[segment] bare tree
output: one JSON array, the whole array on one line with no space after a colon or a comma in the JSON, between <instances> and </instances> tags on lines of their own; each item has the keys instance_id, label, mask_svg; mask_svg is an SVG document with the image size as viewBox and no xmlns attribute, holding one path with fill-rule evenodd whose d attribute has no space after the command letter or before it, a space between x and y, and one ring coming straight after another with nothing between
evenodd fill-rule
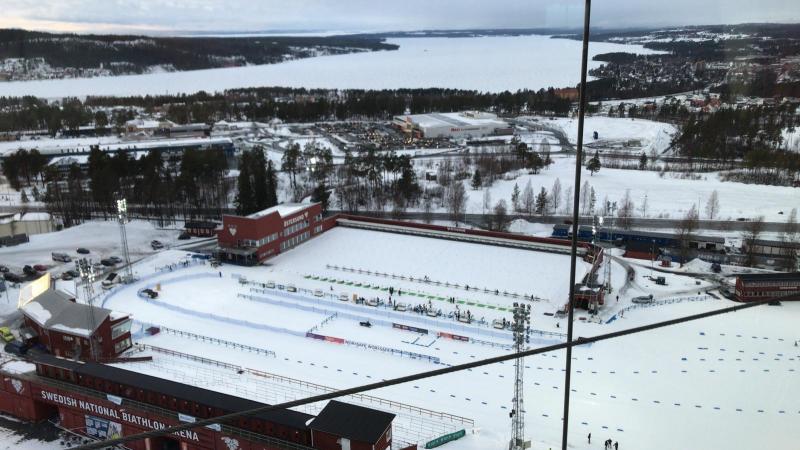
<instances>
[{"instance_id":1,"label":"bare tree","mask_svg":"<svg viewBox=\"0 0 800 450\"><path fill-rule=\"evenodd\" d=\"M797 221L797 209L793 208L787 217L787 221L781 234L781 241L783 245L784 269L789 272L800 270L800 228Z\"/></svg>"},{"instance_id":2,"label":"bare tree","mask_svg":"<svg viewBox=\"0 0 800 450\"><path fill-rule=\"evenodd\" d=\"M588 215L590 214L589 210L591 201L591 187L588 181L585 181L581 188L580 199L580 209L582 215Z\"/></svg>"},{"instance_id":3,"label":"bare tree","mask_svg":"<svg viewBox=\"0 0 800 450\"><path fill-rule=\"evenodd\" d=\"M756 260L756 244L764 230L764 216L758 216L746 224L744 232L742 234L743 244L746 256L746 265L750 267L754 267Z\"/></svg>"},{"instance_id":4,"label":"bare tree","mask_svg":"<svg viewBox=\"0 0 800 450\"><path fill-rule=\"evenodd\" d=\"M710 195L707 201L705 208L706 215L709 220L713 220L719 213L720 205L718 195L718 193L715 189Z\"/></svg>"},{"instance_id":5,"label":"bare tree","mask_svg":"<svg viewBox=\"0 0 800 450\"><path fill-rule=\"evenodd\" d=\"M552 186L550 193L552 208L553 213L557 213L559 209L561 198L562 191L560 182L560 178L556 178Z\"/></svg>"},{"instance_id":6,"label":"bare tree","mask_svg":"<svg viewBox=\"0 0 800 450\"><path fill-rule=\"evenodd\" d=\"M482 210L483 210L482 214L486 215L487 211L491 211L491 192L489 188L485 188L483 195L482 204Z\"/></svg>"},{"instance_id":7,"label":"bare tree","mask_svg":"<svg viewBox=\"0 0 800 450\"><path fill-rule=\"evenodd\" d=\"M523 190L521 202L524 210L528 215L532 214L535 206L535 194L532 188L530 180L529 179Z\"/></svg>"},{"instance_id":8,"label":"bare tree","mask_svg":"<svg viewBox=\"0 0 800 450\"><path fill-rule=\"evenodd\" d=\"M498 231L507 231L510 221L507 212L507 208L506 203L504 199L500 199L494 207L494 219L493 217L494 225L494 229Z\"/></svg>"},{"instance_id":9,"label":"bare tree","mask_svg":"<svg viewBox=\"0 0 800 450\"><path fill-rule=\"evenodd\" d=\"M626 229L630 229L632 224L632 219L634 215L635 209L635 204L631 198L630 189L627 189L623 198L620 203L619 209L617 211L618 223L621 228Z\"/></svg>"},{"instance_id":10,"label":"bare tree","mask_svg":"<svg viewBox=\"0 0 800 450\"><path fill-rule=\"evenodd\" d=\"M676 226L675 233L679 239L680 247L680 262L681 268L686 261L686 258L688 254L689 244L692 234L696 231L699 225L699 215L696 204L693 204Z\"/></svg>"},{"instance_id":11,"label":"bare tree","mask_svg":"<svg viewBox=\"0 0 800 450\"><path fill-rule=\"evenodd\" d=\"M563 211L566 213L570 213L573 203L573 187L570 185L565 189L563 197L563 204L564 206Z\"/></svg>"},{"instance_id":12,"label":"bare tree","mask_svg":"<svg viewBox=\"0 0 800 450\"><path fill-rule=\"evenodd\" d=\"M463 217L466 208L467 198L466 191L462 181L457 181L450 184L452 185L447 189L446 199L447 207L453 221L457 224L458 220Z\"/></svg>"}]
</instances>

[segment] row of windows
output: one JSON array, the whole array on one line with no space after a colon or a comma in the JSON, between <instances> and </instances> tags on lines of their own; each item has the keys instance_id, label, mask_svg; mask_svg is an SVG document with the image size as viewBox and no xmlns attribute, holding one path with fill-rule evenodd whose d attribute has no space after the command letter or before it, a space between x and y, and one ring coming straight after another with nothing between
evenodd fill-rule
<instances>
[{"instance_id":1,"label":"row of windows","mask_svg":"<svg viewBox=\"0 0 800 450\"><path fill-rule=\"evenodd\" d=\"M746 287L800 287L800 280L777 280L773 281L750 281L744 283Z\"/></svg>"},{"instance_id":2,"label":"row of windows","mask_svg":"<svg viewBox=\"0 0 800 450\"><path fill-rule=\"evenodd\" d=\"M323 229L324 228L320 225L314 228L314 233L317 234L322 233Z\"/></svg>"},{"instance_id":3,"label":"row of windows","mask_svg":"<svg viewBox=\"0 0 800 450\"><path fill-rule=\"evenodd\" d=\"M276 232L258 240L244 239L238 240L237 245L240 247L259 248L269 243L273 242L279 238L280 234Z\"/></svg>"},{"instance_id":4,"label":"row of windows","mask_svg":"<svg viewBox=\"0 0 800 450\"><path fill-rule=\"evenodd\" d=\"M116 354L122 353L122 352L130 347L131 347L131 340L130 338L126 338L114 344L114 350Z\"/></svg>"},{"instance_id":5,"label":"row of windows","mask_svg":"<svg viewBox=\"0 0 800 450\"><path fill-rule=\"evenodd\" d=\"M309 220L305 220L292 225L288 226L290 227L285 228L283 234L284 236L288 236L296 232L309 226Z\"/></svg>"},{"instance_id":6,"label":"row of windows","mask_svg":"<svg viewBox=\"0 0 800 450\"><path fill-rule=\"evenodd\" d=\"M285 251L285 250L293 247L300 243L301 243L310 238L310 233L308 231L293 237L281 243L281 251Z\"/></svg>"}]
</instances>

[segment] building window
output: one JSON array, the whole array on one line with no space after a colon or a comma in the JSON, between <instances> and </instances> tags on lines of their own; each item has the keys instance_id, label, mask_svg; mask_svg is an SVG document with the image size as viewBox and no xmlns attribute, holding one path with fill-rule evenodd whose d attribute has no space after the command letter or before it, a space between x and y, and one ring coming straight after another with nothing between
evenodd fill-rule
<instances>
[{"instance_id":1,"label":"building window","mask_svg":"<svg viewBox=\"0 0 800 450\"><path fill-rule=\"evenodd\" d=\"M127 320L112 327L111 332L111 339L115 339L124 334L130 332L131 327L132 323L132 320Z\"/></svg>"},{"instance_id":2,"label":"building window","mask_svg":"<svg viewBox=\"0 0 800 450\"><path fill-rule=\"evenodd\" d=\"M131 342L130 338L126 338L126 339L116 343L114 347L115 353L120 353L122 352L131 346Z\"/></svg>"}]
</instances>

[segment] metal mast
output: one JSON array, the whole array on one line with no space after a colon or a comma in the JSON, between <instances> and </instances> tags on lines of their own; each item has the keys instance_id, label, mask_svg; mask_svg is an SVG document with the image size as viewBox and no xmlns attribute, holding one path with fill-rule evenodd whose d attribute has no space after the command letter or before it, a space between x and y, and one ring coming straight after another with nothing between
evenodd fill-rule
<instances>
[{"instance_id":1,"label":"metal mast","mask_svg":"<svg viewBox=\"0 0 800 450\"><path fill-rule=\"evenodd\" d=\"M93 284L95 281L95 273L91 261L86 258L82 258L76 262L76 265L82 280L85 302L88 306L87 310L88 318L88 322L91 328L90 331L89 341L90 359L97 360L97 353L96 344L92 336L92 333L96 327L96 323L93 303L94 297Z\"/></svg>"},{"instance_id":2,"label":"metal mast","mask_svg":"<svg viewBox=\"0 0 800 450\"><path fill-rule=\"evenodd\" d=\"M523 357L515 359L515 373L514 396L512 400L512 408L510 415L512 422L512 436L509 445L509 450L522 450L530 447L530 441L525 441L524 436L524 391L523 387L524 363ZM529 342L530 326L530 305L515 302L513 310L513 321L511 325L513 330L515 352L519 353L525 350Z\"/></svg>"},{"instance_id":3,"label":"metal mast","mask_svg":"<svg viewBox=\"0 0 800 450\"><path fill-rule=\"evenodd\" d=\"M127 283L133 281L133 275L131 266L125 225L128 221L127 210L127 203L125 198L116 201L117 207L118 217L120 228L120 232L123 255L125 265L124 269L124 273L122 276L122 282Z\"/></svg>"}]
</instances>

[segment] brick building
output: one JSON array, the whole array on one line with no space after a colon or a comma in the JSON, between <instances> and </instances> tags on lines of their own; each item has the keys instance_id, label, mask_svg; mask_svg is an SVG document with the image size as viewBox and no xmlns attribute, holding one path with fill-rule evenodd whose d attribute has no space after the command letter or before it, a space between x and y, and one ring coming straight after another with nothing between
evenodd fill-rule
<instances>
[{"instance_id":1,"label":"brick building","mask_svg":"<svg viewBox=\"0 0 800 450\"><path fill-rule=\"evenodd\" d=\"M47 289L19 306L24 316L24 328L21 334L30 342L44 345L52 354L69 358L86 359L91 357L91 342L93 340L98 357L104 359L114 358L132 346L130 329L132 321L127 314L120 314L104 308L75 303L75 298L64 292L52 289Z\"/></svg>"},{"instance_id":2,"label":"brick building","mask_svg":"<svg viewBox=\"0 0 800 450\"><path fill-rule=\"evenodd\" d=\"M770 298L782 300L800 300L800 272L792 273L743 274L737 276L735 288L735 296L738 301L753 301L770 299Z\"/></svg>"},{"instance_id":3,"label":"brick building","mask_svg":"<svg viewBox=\"0 0 800 450\"><path fill-rule=\"evenodd\" d=\"M237 264L252 265L260 263L269 258L287 250L321 233L334 225L334 220L323 223L321 203L292 204L282 204L245 216L224 215L222 229L217 232L218 243L217 254L219 259Z\"/></svg>"}]
</instances>

